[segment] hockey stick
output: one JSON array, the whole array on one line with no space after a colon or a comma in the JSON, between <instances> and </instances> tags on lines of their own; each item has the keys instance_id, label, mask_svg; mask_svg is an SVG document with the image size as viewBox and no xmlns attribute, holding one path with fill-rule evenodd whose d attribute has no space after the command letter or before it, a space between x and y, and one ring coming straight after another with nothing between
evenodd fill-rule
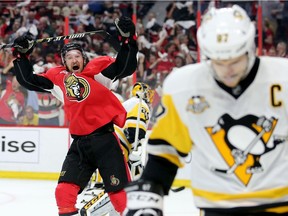
<instances>
[{"instance_id":1,"label":"hockey stick","mask_svg":"<svg viewBox=\"0 0 288 216\"><path fill-rule=\"evenodd\" d=\"M185 189L185 186L181 186L177 188L171 188L169 189L173 192L179 192Z\"/></svg>"},{"instance_id":2,"label":"hockey stick","mask_svg":"<svg viewBox=\"0 0 288 216\"><path fill-rule=\"evenodd\" d=\"M265 131L263 128L262 130L251 142L246 148L243 153L243 156L245 156L245 158L252 149L255 145L261 138L265 132ZM240 163L237 161L235 161L233 165L229 168L228 169L224 169L212 168L213 171L229 174L232 174L241 163Z\"/></svg>"},{"instance_id":3,"label":"hockey stick","mask_svg":"<svg viewBox=\"0 0 288 216\"><path fill-rule=\"evenodd\" d=\"M138 146L139 130L140 119L142 107L143 93L144 92L140 92L135 94L139 96L138 111L137 113L136 128L134 140L134 144L136 145L134 150L132 151L136 151L138 150ZM131 172L133 180L137 180L135 178L136 168L143 163L142 162L140 159L140 161L132 163L131 164ZM143 87L141 83L141 87L143 90ZM139 175L140 176L142 173L139 174Z\"/></svg>"},{"instance_id":4,"label":"hockey stick","mask_svg":"<svg viewBox=\"0 0 288 216\"><path fill-rule=\"evenodd\" d=\"M140 118L142 106L142 99L143 101L142 96L143 98L142 92L140 92L139 97L139 101L138 105L139 105L137 114L136 127L134 142L135 143L139 142L138 141L139 135L139 128ZM136 145L136 149L137 151L137 147ZM142 89L144 88L142 87L141 87Z\"/></svg>"},{"instance_id":5,"label":"hockey stick","mask_svg":"<svg viewBox=\"0 0 288 216\"><path fill-rule=\"evenodd\" d=\"M96 31L92 31L88 32L71 34L72 35L57 36L53 37L45 38L34 40L34 44L48 42L46 43L61 41L68 39L69 40L73 39L77 39L82 38L86 36L97 35L101 36L103 39L110 43L113 48L118 52L120 49L120 45L118 41L114 38L107 32L104 30L98 30ZM13 43L8 43L10 44L6 44L0 45L0 49L12 48L16 45Z\"/></svg>"}]
</instances>

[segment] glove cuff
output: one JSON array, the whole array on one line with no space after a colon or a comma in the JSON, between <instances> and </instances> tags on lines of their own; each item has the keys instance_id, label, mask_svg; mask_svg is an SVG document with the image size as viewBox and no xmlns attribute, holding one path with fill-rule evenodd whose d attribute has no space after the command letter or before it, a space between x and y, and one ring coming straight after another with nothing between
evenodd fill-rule
<instances>
[{"instance_id":1,"label":"glove cuff","mask_svg":"<svg viewBox=\"0 0 288 216\"><path fill-rule=\"evenodd\" d=\"M155 193L161 196L164 196L164 193L161 185L153 183L153 182L141 179L140 180L133 182L129 183L127 187L125 189L126 192L128 193L132 191L143 191Z\"/></svg>"},{"instance_id":2,"label":"glove cuff","mask_svg":"<svg viewBox=\"0 0 288 216\"><path fill-rule=\"evenodd\" d=\"M163 190L161 186L154 183L150 181L146 181L142 179L138 180L131 183L130 183L126 186L125 190L127 194L127 206L124 212L123 213L124 216L147 215L154 215L163 216Z\"/></svg>"},{"instance_id":3,"label":"glove cuff","mask_svg":"<svg viewBox=\"0 0 288 216\"><path fill-rule=\"evenodd\" d=\"M121 36L125 38L129 38L130 36L130 32L126 32L126 33L122 31L123 30L119 27L118 22L119 24L119 18L116 18L114 22Z\"/></svg>"},{"instance_id":4,"label":"glove cuff","mask_svg":"<svg viewBox=\"0 0 288 216\"><path fill-rule=\"evenodd\" d=\"M136 34L132 36L127 38L128 37L124 37L120 35L118 37L119 42L126 44L130 43L131 45L132 43L135 44L137 43L137 38Z\"/></svg>"},{"instance_id":5,"label":"glove cuff","mask_svg":"<svg viewBox=\"0 0 288 216\"><path fill-rule=\"evenodd\" d=\"M133 39L135 41L137 41L138 38L136 34L135 34L130 38Z\"/></svg>"},{"instance_id":6,"label":"glove cuff","mask_svg":"<svg viewBox=\"0 0 288 216\"><path fill-rule=\"evenodd\" d=\"M15 48L14 47L10 50L12 50L12 53L14 57L19 59L20 58L27 58L28 59L29 58L29 54L25 54L20 52Z\"/></svg>"}]
</instances>

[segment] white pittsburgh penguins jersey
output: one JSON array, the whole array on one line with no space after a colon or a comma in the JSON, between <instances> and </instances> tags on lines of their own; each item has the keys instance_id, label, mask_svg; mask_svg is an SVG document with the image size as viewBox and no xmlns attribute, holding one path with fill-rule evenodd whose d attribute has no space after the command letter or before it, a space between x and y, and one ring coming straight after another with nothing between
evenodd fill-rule
<instances>
[{"instance_id":1,"label":"white pittsburgh penguins jersey","mask_svg":"<svg viewBox=\"0 0 288 216\"><path fill-rule=\"evenodd\" d=\"M288 109L288 60L283 58L261 57L258 71L253 81L237 99L218 85L212 75L212 70L207 63L188 65L170 74L164 82L162 104L157 112L157 121L149 138L147 150L149 154L160 156L181 167L180 155L187 155L191 149L192 155L191 167L192 171L191 183L196 206L200 208L227 208L264 205L268 203L279 203L288 201ZM163 140L156 145L155 141Z\"/></svg>"},{"instance_id":2,"label":"white pittsburgh penguins jersey","mask_svg":"<svg viewBox=\"0 0 288 216\"><path fill-rule=\"evenodd\" d=\"M120 140L121 143L124 148L124 153L127 159L133 143L129 143L125 134L125 129L131 128L135 128L136 130L137 124L137 119L140 101L140 99L136 97L132 97L122 103L123 106L127 112L127 115L125 124L123 128L118 128L120 127L115 126L115 131ZM147 130L150 117L150 111L149 107L145 101L141 99L141 105L140 120L138 124L139 128L146 132Z\"/></svg>"}]
</instances>

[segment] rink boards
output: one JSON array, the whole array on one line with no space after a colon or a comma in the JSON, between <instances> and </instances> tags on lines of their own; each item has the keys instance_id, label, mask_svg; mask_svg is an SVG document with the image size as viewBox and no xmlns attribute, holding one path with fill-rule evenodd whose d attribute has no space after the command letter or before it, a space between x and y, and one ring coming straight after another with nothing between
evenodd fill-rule
<instances>
[{"instance_id":1,"label":"rink boards","mask_svg":"<svg viewBox=\"0 0 288 216\"><path fill-rule=\"evenodd\" d=\"M69 134L68 128L64 127L14 127L12 126L6 127L0 126L0 178L12 178L54 180L58 179L60 169L68 149L72 140ZM184 186L189 187L190 183L189 179L190 173L188 166L186 166L179 170L173 186ZM146 136L150 136L148 132ZM143 160L145 160L144 156Z\"/></svg>"}]
</instances>

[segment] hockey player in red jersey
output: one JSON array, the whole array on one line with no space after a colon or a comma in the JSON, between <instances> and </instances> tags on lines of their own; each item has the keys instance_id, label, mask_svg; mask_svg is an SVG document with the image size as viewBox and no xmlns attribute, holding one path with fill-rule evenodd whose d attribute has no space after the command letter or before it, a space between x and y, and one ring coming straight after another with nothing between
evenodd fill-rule
<instances>
[{"instance_id":1,"label":"hockey player in red jersey","mask_svg":"<svg viewBox=\"0 0 288 216\"><path fill-rule=\"evenodd\" d=\"M138 50L136 40L135 31L135 27L131 19L126 17L121 17L115 24L122 42L122 45L116 59L106 56L99 57L89 61L84 51L80 45L76 43L69 43L64 46L61 51L63 66L57 66L40 75L33 74L33 70L27 57L33 48L33 42L27 34L15 39L14 43L16 48L13 52L17 58L13 61L17 78L20 84L28 89L43 92L50 92L63 102L69 123L69 128L73 141L63 164L55 194L58 210L60 216L67 216L78 215L78 209L75 207L77 196L85 187L94 171L98 168L105 184L105 188L116 211L120 213L124 210L126 203L126 195L123 188L131 179L117 136L115 134L113 124L121 127L125 124L126 116L126 112L122 105L110 90L113 81L130 75L134 72L137 66L136 54Z\"/></svg>"}]
</instances>

